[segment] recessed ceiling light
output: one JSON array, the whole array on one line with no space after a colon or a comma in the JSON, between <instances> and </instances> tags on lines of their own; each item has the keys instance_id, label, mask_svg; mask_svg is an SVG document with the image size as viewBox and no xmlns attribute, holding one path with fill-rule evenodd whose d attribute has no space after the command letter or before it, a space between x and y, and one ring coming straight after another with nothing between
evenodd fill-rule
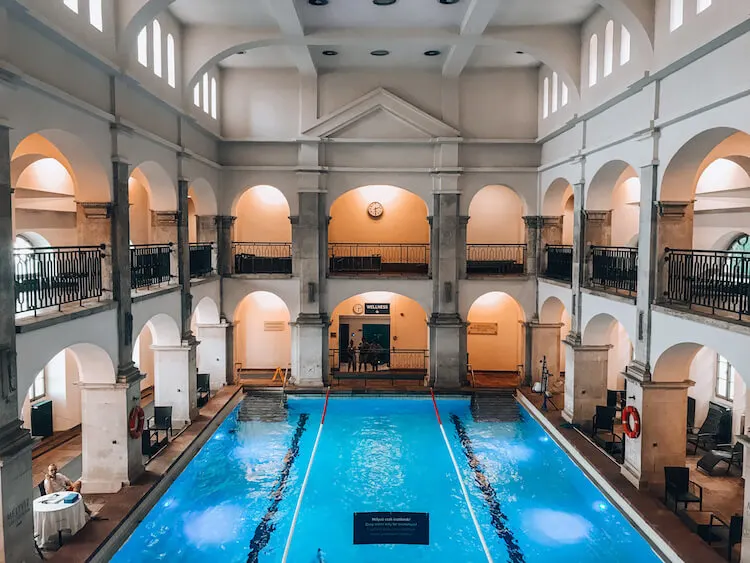
<instances>
[{"instance_id":1,"label":"recessed ceiling light","mask_svg":"<svg viewBox=\"0 0 750 563\"><path fill-rule=\"evenodd\" d=\"M425 56L432 57L437 56L441 54L441 51L437 50L427 50L429 51L425 51L424 54Z\"/></svg>"},{"instance_id":2,"label":"recessed ceiling light","mask_svg":"<svg viewBox=\"0 0 750 563\"><path fill-rule=\"evenodd\" d=\"M245 55L246 53L246 51L242 50L243 51L239 51L235 54L240 55Z\"/></svg>"},{"instance_id":3,"label":"recessed ceiling light","mask_svg":"<svg viewBox=\"0 0 750 563\"><path fill-rule=\"evenodd\" d=\"M328 4L328 0L308 0L310 5L317 6L324 6Z\"/></svg>"},{"instance_id":4,"label":"recessed ceiling light","mask_svg":"<svg viewBox=\"0 0 750 563\"><path fill-rule=\"evenodd\" d=\"M338 55L338 51L332 50L326 50L322 51L322 54L326 56L334 56Z\"/></svg>"},{"instance_id":5,"label":"recessed ceiling light","mask_svg":"<svg viewBox=\"0 0 750 563\"><path fill-rule=\"evenodd\" d=\"M373 0L373 4L377 6L386 6L395 4L397 0Z\"/></svg>"},{"instance_id":6,"label":"recessed ceiling light","mask_svg":"<svg viewBox=\"0 0 750 563\"><path fill-rule=\"evenodd\" d=\"M384 49L380 49L378 50L374 50L369 53L373 56L376 56L380 57L389 55L390 51Z\"/></svg>"},{"instance_id":7,"label":"recessed ceiling light","mask_svg":"<svg viewBox=\"0 0 750 563\"><path fill-rule=\"evenodd\" d=\"M519 50L520 51L516 51L516 54L521 55L525 54L524 52Z\"/></svg>"},{"instance_id":8,"label":"recessed ceiling light","mask_svg":"<svg viewBox=\"0 0 750 563\"><path fill-rule=\"evenodd\" d=\"M459 2L461 0L439 0L439 3L446 5L455 4Z\"/></svg>"}]
</instances>

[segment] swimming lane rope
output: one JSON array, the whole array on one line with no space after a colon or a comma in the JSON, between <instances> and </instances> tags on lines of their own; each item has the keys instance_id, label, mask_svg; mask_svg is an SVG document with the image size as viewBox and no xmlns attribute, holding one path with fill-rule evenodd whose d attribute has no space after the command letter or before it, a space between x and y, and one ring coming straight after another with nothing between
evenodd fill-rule
<instances>
[{"instance_id":1,"label":"swimming lane rope","mask_svg":"<svg viewBox=\"0 0 750 563\"><path fill-rule=\"evenodd\" d=\"M440 430L444 439L447 449L455 470L465 501L483 549L487 559L488 563L493 563L493 560L478 522L477 518L470 501L461 473L444 429L436 402L433 390L430 388L433 403Z\"/></svg>"},{"instance_id":2,"label":"swimming lane rope","mask_svg":"<svg viewBox=\"0 0 750 563\"><path fill-rule=\"evenodd\" d=\"M286 563L287 561L290 548L296 524L302 503L311 470L321 435L325 419L330 392L330 385L327 390L323 411L320 424L309 462L307 468L302 484L288 537L282 559L282 563Z\"/></svg>"}]
</instances>

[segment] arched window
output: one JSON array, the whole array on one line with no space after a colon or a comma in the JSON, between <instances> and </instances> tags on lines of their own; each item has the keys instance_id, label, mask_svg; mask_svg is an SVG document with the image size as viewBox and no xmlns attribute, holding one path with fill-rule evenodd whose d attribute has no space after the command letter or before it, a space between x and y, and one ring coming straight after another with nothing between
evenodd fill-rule
<instances>
[{"instance_id":1,"label":"arched window","mask_svg":"<svg viewBox=\"0 0 750 563\"><path fill-rule=\"evenodd\" d=\"M604 63L603 74L605 77L610 75L613 70L614 46L614 24L612 20L609 20L605 28L604 51Z\"/></svg>"},{"instance_id":2,"label":"arched window","mask_svg":"<svg viewBox=\"0 0 750 563\"><path fill-rule=\"evenodd\" d=\"M598 65L598 37L595 33L590 39L589 50L589 63L588 67L589 77L588 83L590 88L591 87L597 84Z\"/></svg>"},{"instance_id":3,"label":"arched window","mask_svg":"<svg viewBox=\"0 0 750 563\"><path fill-rule=\"evenodd\" d=\"M147 29L145 26L140 32L137 38L137 57L138 61L142 66L147 67L148 65L148 38Z\"/></svg>"},{"instance_id":4,"label":"arched window","mask_svg":"<svg viewBox=\"0 0 750 563\"><path fill-rule=\"evenodd\" d=\"M547 118L549 114L549 78L545 76L543 84L543 118Z\"/></svg>"},{"instance_id":5,"label":"arched window","mask_svg":"<svg viewBox=\"0 0 750 563\"><path fill-rule=\"evenodd\" d=\"M561 107L565 107L568 103L569 99L569 91L567 86L563 81L561 88Z\"/></svg>"},{"instance_id":6,"label":"arched window","mask_svg":"<svg viewBox=\"0 0 750 563\"><path fill-rule=\"evenodd\" d=\"M169 86L176 88L176 71L175 48L175 42L172 34L167 34L167 79Z\"/></svg>"},{"instance_id":7,"label":"arched window","mask_svg":"<svg viewBox=\"0 0 750 563\"><path fill-rule=\"evenodd\" d=\"M30 402L34 402L38 400L43 399L46 395L46 367L37 375L32 385L29 390L28 397Z\"/></svg>"},{"instance_id":8,"label":"arched window","mask_svg":"<svg viewBox=\"0 0 750 563\"><path fill-rule=\"evenodd\" d=\"M627 64L629 62L631 55L631 37L629 32L625 26L622 26L621 30L620 51L620 66Z\"/></svg>"},{"instance_id":9,"label":"arched window","mask_svg":"<svg viewBox=\"0 0 750 563\"><path fill-rule=\"evenodd\" d=\"M102 0L89 0L89 18L90 24L98 30L103 32L103 23L102 4Z\"/></svg>"},{"instance_id":10,"label":"arched window","mask_svg":"<svg viewBox=\"0 0 750 563\"><path fill-rule=\"evenodd\" d=\"M734 395L734 388L735 370L725 357L717 354L716 361L715 396L728 401L733 401Z\"/></svg>"},{"instance_id":11,"label":"arched window","mask_svg":"<svg viewBox=\"0 0 750 563\"><path fill-rule=\"evenodd\" d=\"M79 4L78 0L64 0L64 5L74 12L77 13L79 12Z\"/></svg>"},{"instance_id":12,"label":"arched window","mask_svg":"<svg viewBox=\"0 0 750 563\"><path fill-rule=\"evenodd\" d=\"M214 76L211 80L211 115L213 119L217 119L218 112L217 111L217 103L218 105L217 96L217 82Z\"/></svg>"},{"instance_id":13,"label":"arched window","mask_svg":"<svg viewBox=\"0 0 750 563\"><path fill-rule=\"evenodd\" d=\"M750 236L746 234L742 234L734 239L727 250L734 252L750 252Z\"/></svg>"},{"instance_id":14,"label":"arched window","mask_svg":"<svg viewBox=\"0 0 750 563\"><path fill-rule=\"evenodd\" d=\"M670 31L674 31L683 25L683 19L684 7L683 0L670 0Z\"/></svg>"},{"instance_id":15,"label":"arched window","mask_svg":"<svg viewBox=\"0 0 750 563\"><path fill-rule=\"evenodd\" d=\"M203 75L202 81L203 101L203 108L204 112L208 114L210 109L209 88L209 77L207 73Z\"/></svg>"},{"instance_id":16,"label":"arched window","mask_svg":"<svg viewBox=\"0 0 750 563\"><path fill-rule=\"evenodd\" d=\"M200 102L200 84L197 83L194 88L193 95L193 100L194 104L196 107L200 107L201 103Z\"/></svg>"},{"instance_id":17,"label":"arched window","mask_svg":"<svg viewBox=\"0 0 750 563\"><path fill-rule=\"evenodd\" d=\"M552 99L551 103L552 107L551 111L554 113L558 110L559 90L559 80L557 72L553 72L552 79L552 86L551 93Z\"/></svg>"},{"instance_id":18,"label":"arched window","mask_svg":"<svg viewBox=\"0 0 750 563\"><path fill-rule=\"evenodd\" d=\"M158 77L162 77L162 36L161 27L158 21L154 19L153 26L153 47L154 67L153 65L154 72Z\"/></svg>"},{"instance_id":19,"label":"arched window","mask_svg":"<svg viewBox=\"0 0 750 563\"><path fill-rule=\"evenodd\" d=\"M708 8L712 5L712 0L697 0L697 13L699 14Z\"/></svg>"}]
</instances>

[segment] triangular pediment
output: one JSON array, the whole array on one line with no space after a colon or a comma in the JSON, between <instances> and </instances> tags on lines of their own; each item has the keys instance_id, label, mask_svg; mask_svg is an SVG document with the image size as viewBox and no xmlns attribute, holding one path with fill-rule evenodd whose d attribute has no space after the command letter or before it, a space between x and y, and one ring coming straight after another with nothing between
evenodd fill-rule
<instances>
[{"instance_id":1,"label":"triangular pediment","mask_svg":"<svg viewBox=\"0 0 750 563\"><path fill-rule=\"evenodd\" d=\"M385 89L378 88L319 120L317 124L303 133L306 137L329 138L435 138L456 137L460 136L457 130Z\"/></svg>"}]
</instances>

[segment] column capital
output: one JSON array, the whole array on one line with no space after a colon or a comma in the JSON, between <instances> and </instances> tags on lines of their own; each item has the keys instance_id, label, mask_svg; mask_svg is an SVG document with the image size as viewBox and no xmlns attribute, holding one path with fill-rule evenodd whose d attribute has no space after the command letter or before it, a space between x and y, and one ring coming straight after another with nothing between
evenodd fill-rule
<instances>
[{"instance_id":1,"label":"column capital","mask_svg":"<svg viewBox=\"0 0 750 563\"><path fill-rule=\"evenodd\" d=\"M558 226L562 227L563 221L563 216L541 216L542 226Z\"/></svg>"},{"instance_id":2,"label":"column capital","mask_svg":"<svg viewBox=\"0 0 750 563\"><path fill-rule=\"evenodd\" d=\"M694 203L693 201L658 201L653 203L656 205L659 216L666 219L673 219L678 220L684 218Z\"/></svg>"},{"instance_id":3,"label":"column capital","mask_svg":"<svg viewBox=\"0 0 750 563\"><path fill-rule=\"evenodd\" d=\"M87 219L109 219L111 216L113 205L111 202L76 202L79 208Z\"/></svg>"},{"instance_id":4,"label":"column capital","mask_svg":"<svg viewBox=\"0 0 750 563\"><path fill-rule=\"evenodd\" d=\"M543 225L543 216L524 216L523 219L525 224L527 228L540 229Z\"/></svg>"},{"instance_id":5,"label":"column capital","mask_svg":"<svg viewBox=\"0 0 750 563\"><path fill-rule=\"evenodd\" d=\"M584 210L583 212L587 222L606 222L611 220L612 210Z\"/></svg>"},{"instance_id":6,"label":"column capital","mask_svg":"<svg viewBox=\"0 0 750 563\"><path fill-rule=\"evenodd\" d=\"M228 228L232 226L235 222L237 218L236 216L232 216L216 215L215 218L216 225L221 228Z\"/></svg>"},{"instance_id":7,"label":"column capital","mask_svg":"<svg viewBox=\"0 0 750 563\"><path fill-rule=\"evenodd\" d=\"M21 421L16 419L0 428L0 467L2 467L3 459L13 456L27 448L29 448L34 444L29 431L21 427Z\"/></svg>"},{"instance_id":8,"label":"column capital","mask_svg":"<svg viewBox=\"0 0 750 563\"><path fill-rule=\"evenodd\" d=\"M152 211L151 220L152 218L152 226L177 226L179 222L179 211Z\"/></svg>"},{"instance_id":9,"label":"column capital","mask_svg":"<svg viewBox=\"0 0 750 563\"><path fill-rule=\"evenodd\" d=\"M119 367L117 371L117 383L126 385L128 386L138 382L145 378L144 373L143 375L131 360L129 362Z\"/></svg>"}]
</instances>

